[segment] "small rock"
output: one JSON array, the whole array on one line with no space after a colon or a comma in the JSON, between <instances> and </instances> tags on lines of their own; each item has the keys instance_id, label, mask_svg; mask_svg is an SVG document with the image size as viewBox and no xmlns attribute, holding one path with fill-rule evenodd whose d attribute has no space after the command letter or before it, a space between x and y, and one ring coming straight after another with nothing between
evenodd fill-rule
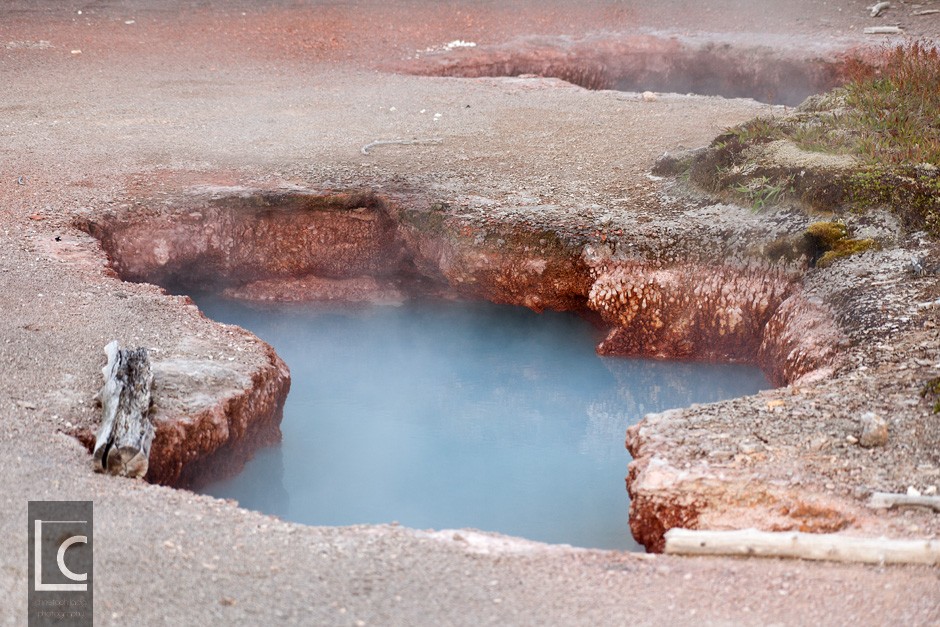
<instances>
[{"instance_id":1,"label":"small rock","mask_svg":"<svg viewBox=\"0 0 940 627\"><path fill-rule=\"evenodd\" d=\"M649 91L644 91L641 96L642 100L646 102L652 102L658 99L657 95L653 92Z\"/></svg>"},{"instance_id":2,"label":"small rock","mask_svg":"<svg viewBox=\"0 0 940 627\"><path fill-rule=\"evenodd\" d=\"M888 426L886 421L872 412L867 412L861 416L861 426L862 430L859 439L859 443L862 447L869 448L883 446L888 442Z\"/></svg>"},{"instance_id":3,"label":"small rock","mask_svg":"<svg viewBox=\"0 0 940 627\"><path fill-rule=\"evenodd\" d=\"M928 496L932 496L937 494L937 486L935 485L931 485L926 487L924 491L924 495Z\"/></svg>"},{"instance_id":4,"label":"small rock","mask_svg":"<svg viewBox=\"0 0 940 627\"><path fill-rule=\"evenodd\" d=\"M809 446L811 450L815 451L819 451L827 449L829 445L828 439L824 436L819 437L815 438L809 442Z\"/></svg>"},{"instance_id":5,"label":"small rock","mask_svg":"<svg viewBox=\"0 0 940 627\"><path fill-rule=\"evenodd\" d=\"M852 435L848 435L847 437L846 435L846 441L850 444L857 444L859 439Z\"/></svg>"},{"instance_id":6,"label":"small rock","mask_svg":"<svg viewBox=\"0 0 940 627\"><path fill-rule=\"evenodd\" d=\"M913 486L908 486L907 490L906 492L907 496L917 497L921 496L921 492L918 490Z\"/></svg>"},{"instance_id":7,"label":"small rock","mask_svg":"<svg viewBox=\"0 0 940 627\"><path fill-rule=\"evenodd\" d=\"M718 450L713 450L708 453L708 457L719 461L732 459L734 456L734 452L724 449L716 449Z\"/></svg>"}]
</instances>

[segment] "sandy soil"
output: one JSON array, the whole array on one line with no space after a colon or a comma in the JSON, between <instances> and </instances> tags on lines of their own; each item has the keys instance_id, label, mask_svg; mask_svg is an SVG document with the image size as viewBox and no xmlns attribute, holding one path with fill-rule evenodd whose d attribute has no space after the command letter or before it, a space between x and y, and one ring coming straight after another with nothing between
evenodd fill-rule
<instances>
[{"instance_id":1,"label":"sandy soil","mask_svg":"<svg viewBox=\"0 0 940 627\"><path fill-rule=\"evenodd\" d=\"M112 338L157 349L156 358L221 363L220 387L243 379L264 360L255 341L201 317L197 310L151 286L122 283L108 273L98 243L71 226L74 220L104 212L130 212L193 187L212 185L419 190L436 198L492 201L504 212L541 202L577 215L593 215L599 205L624 214L663 210L648 168L663 151L706 144L719 130L769 109L765 104L709 98L662 97L652 102L618 92L590 92L556 80L420 78L383 72L389 63L457 39L497 45L528 34L577 37L597 32L650 30L680 33L724 33L759 41L758 32L773 32L798 49L831 37L852 46L864 42L858 30L873 23L861 1L757 3L718 0L693 13L686 2L561 4L423 3L166 2L10 2L0 8L0 332L0 480L4 486L0 594L4 623L21 624L25 615L26 502L54 498L96 501L96 615L100 623L255 623L269 617L307 624L855 624L940 622L940 573L934 568L886 568L768 560L688 559L571 550L461 532L436 535L388 526L334 529L299 527L240 509L234 504L143 483L90 474L88 454L67 432L93 424L103 345ZM903 23L911 34L940 33L939 16L913 17L904 3L877 22ZM360 147L378 138L442 136L441 146L382 146L363 156Z\"/></svg>"}]
</instances>

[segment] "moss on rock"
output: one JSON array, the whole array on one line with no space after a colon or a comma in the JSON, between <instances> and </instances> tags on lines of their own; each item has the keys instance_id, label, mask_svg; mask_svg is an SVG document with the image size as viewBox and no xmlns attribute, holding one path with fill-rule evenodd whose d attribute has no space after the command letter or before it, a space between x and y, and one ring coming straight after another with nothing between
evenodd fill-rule
<instances>
[{"instance_id":1,"label":"moss on rock","mask_svg":"<svg viewBox=\"0 0 940 627\"><path fill-rule=\"evenodd\" d=\"M837 260L851 255L878 248L878 243L871 239L854 239L848 237L848 229L843 222L815 222L806 229L806 236L815 250L816 267L823 268L827 267Z\"/></svg>"},{"instance_id":2,"label":"moss on rock","mask_svg":"<svg viewBox=\"0 0 940 627\"><path fill-rule=\"evenodd\" d=\"M940 167L927 163L902 167L893 167L878 165L865 168L852 177L850 184L850 194L853 201L859 207L882 205L890 206L908 228L923 229L935 237L940 237Z\"/></svg>"},{"instance_id":3,"label":"moss on rock","mask_svg":"<svg viewBox=\"0 0 940 627\"><path fill-rule=\"evenodd\" d=\"M812 238L819 248L826 250L831 250L838 242L846 237L847 233L847 228L844 223L838 222L814 222L807 228L806 233Z\"/></svg>"},{"instance_id":4,"label":"moss on rock","mask_svg":"<svg viewBox=\"0 0 940 627\"><path fill-rule=\"evenodd\" d=\"M879 248L877 242L871 239L845 239L837 243L836 247L822 255L817 261L816 266L820 268L826 268L838 259L842 258L870 250Z\"/></svg>"}]
</instances>

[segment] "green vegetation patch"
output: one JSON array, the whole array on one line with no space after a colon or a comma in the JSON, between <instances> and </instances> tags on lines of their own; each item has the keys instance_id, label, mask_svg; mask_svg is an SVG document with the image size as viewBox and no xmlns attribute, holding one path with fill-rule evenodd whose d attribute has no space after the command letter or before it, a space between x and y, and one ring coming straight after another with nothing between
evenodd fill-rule
<instances>
[{"instance_id":1,"label":"green vegetation patch","mask_svg":"<svg viewBox=\"0 0 940 627\"><path fill-rule=\"evenodd\" d=\"M852 77L843 87L807 100L794 114L781 118L757 118L723 132L702 155L697 155L689 168L691 180L710 191L729 195L760 209L787 200L795 200L812 209L831 211L886 205L897 213L908 228L923 229L940 237L940 48L932 44L913 43L886 50L881 62L875 66L858 63L852 66ZM841 156L851 167L833 165L834 156ZM821 156L817 165L808 156L810 152Z\"/></svg>"},{"instance_id":2,"label":"green vegetation patch","mask_svg":"<svg viewBox=\"0 0 940 627\"><path fill-rule=\"evenodd\" d=\"M778 139L788 139L804 150L854 155L866 162L882 165L940 164L940 48L921 42L897 47L886 52L881 68L859 65L855 72L856 76L845 85L828 94L811 98L800 107L797 114L789 118L758 118L725 131L743 144L765 143Z\"/></svg>"},{"instance_id":3,"label":"green vegetation patch","mask_svg":"<svg viewBox=\"0 0 940 627\"><path fill-rule=\"evenodd\" d=\"M908 228L924 229L936 237L940 236L940 168L932 164L912 165L871 165L861 170L852 177L849 186L850 199L855 206L862 208L878 205L890 206Z\"/></svg>"},{"instance_id":4,"label":"green vegetation patch","mask_svg":"<svg viewBox=\"0 0 940 627\"><path fill-rule=\"evenodd\" d=\"M851 150L874 162L898 164L940 163L940 49L926 44L914 43L906 46L898 46L888 53L883 71L851 81L844 88L847 111L840 125L852 132Z\"/></svg>"}]
</instances>

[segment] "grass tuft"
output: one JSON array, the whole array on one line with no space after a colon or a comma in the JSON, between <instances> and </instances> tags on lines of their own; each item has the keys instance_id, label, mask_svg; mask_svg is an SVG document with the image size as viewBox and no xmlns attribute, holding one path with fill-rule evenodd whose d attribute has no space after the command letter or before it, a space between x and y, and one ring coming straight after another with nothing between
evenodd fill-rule
<instances>
[{"instance_id":1,"label":"grass tuft","mask_svg":"<svg viewBox=\"0 0 940 627\"><path fill-rule=\"evenodd\" d=\"M781 201L789 191L788 181L774 182L770 177L761 176L739 184L731 188L750 202L754 211L760 211Z\"/></svg>"},{"instance_id":2,"label":"grass tuft","mask_svg":"<svg viewBox=\"0 0 940 627\"><path fill-rule=\"evenodd\" d=\"M850 110L838 124L854 136L853 153L874 162L898 164L940 163L940 49L933 45L916 42L911 44L898 46L887 53L885 66L879 74L853 81L844 87L846 107Z\"/></svg>"},{"instance_id":3,"label":"grass tuft","mask_svg":"<svg viewBox=\"0 0 940 627\"><path fill-rule=\"evenodd\" d=\"M824 96L813 96L800 108L804 114L794 119L760 117L724 131L722 138L735 137L741 145L752 145L780 139L789 139L805 150L856 155L868 162L883 165L940 164L940 48L933 44L915 42L885 50L883 61L878 67L868 66L850 73L850 80L842 87Z\"/></svg>"}]
</instances>

